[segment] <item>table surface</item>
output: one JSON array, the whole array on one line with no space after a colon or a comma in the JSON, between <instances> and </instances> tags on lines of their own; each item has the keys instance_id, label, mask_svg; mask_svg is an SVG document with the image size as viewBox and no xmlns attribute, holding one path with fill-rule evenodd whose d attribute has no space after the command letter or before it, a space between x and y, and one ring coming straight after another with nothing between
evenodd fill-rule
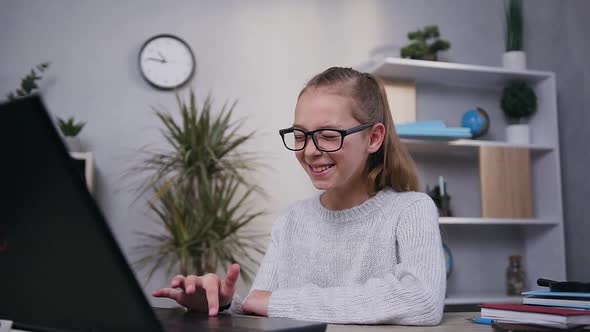
<instances>
[{"instance_id":1,"label":"table surface","mask_svg":"<svg viewBox=\"0 0 590 332\"><path fill-rule=\"evenodd\" d=\"M466 319L479 316L479 312L454 312L452 313L445 313L442 323L436 326L407 326L385 325L374 326L344 325L329 325L327 331L332 332L372 331L370 332L384 331L427 332L440 332L444 331L467 332L467 331L474 332L489 332L493 330L490 325L475 324Z\"/></svg>"},{"instance_id":2,"label":"table surface","mask_svg":"<svg viewBox=\"0 0 590 332\"><path fill-rule=\"evenodd\" d=\"M364 331L369 331L374 332L384 331L427 332L445 332L449 331L458 332L489 332L493 329L488 325L476 324L469 321L466 319L479 316L479 312L456 312L454 313L445 313L442 323L436 326L409 326L387 325L328 325L327 332L341 332ZM10 332L28 332L14 329Z\"/></svg>"}]
</instances>

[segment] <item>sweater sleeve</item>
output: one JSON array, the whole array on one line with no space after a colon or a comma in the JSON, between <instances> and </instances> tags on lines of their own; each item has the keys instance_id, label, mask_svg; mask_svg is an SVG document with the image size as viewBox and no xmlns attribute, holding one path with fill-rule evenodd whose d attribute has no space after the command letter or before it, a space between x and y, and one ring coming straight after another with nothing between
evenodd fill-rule
<instances>
[{"instance_id":1,"label":"sweater sleeve","mask_svg":"<svg viewBox=\"0 0 590 332\"><path fill-rule=\"evenodd\" d=\"M343 324L392 324L415 325L435 325L441 322L443 312L446 283L444 260L438 222L438 212L431 199L421 199L412 203L401 212L396 234L398 253L398 264L390 271L386 271L382 278L369 279L366 283L352 286L321 288L313 284L307 284L299 288L274 290L271 296L268 309L269 317L286 317L296 319L318 321Z\"/></svg>"},{"instance_id":2,"label":"sweater sleeve","mask_svg":"<svg viewBox=\"0 0 590 332\"><path fill-rule=\"evenodd\" d=\"M261 262L261 264L248 294L249 295L252 291L257 290L274 291L278 286L278 279L277 275L278 265L278 244L280 231L285 215L279 217L277 221L273 226L271 233L271 241ZM235 295L229 312L233 314L244 314L241 308L241 304L249 297L247 296L243 299L236 294Z\"/></svg>"}]
</instances>

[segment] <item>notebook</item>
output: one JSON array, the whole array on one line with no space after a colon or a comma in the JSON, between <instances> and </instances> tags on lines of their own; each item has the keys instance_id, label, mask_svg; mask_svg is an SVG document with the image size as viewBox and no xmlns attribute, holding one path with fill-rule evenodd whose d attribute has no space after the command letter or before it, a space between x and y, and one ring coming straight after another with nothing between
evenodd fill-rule
<instances>
[{"instance_id":1,"label":"notebook","mask_svg":"<svg viewBox=\"0 0 590 332\"><path fill-rule=\"evenodd\" d=\"M590 325L590 311L582 310L558 308L518 304L481 304L481 317L489 318L497 321L521 323L522 324L536 324L546 326L561 328L569 328L579 326Z\"/></svg>"}]
</instances>

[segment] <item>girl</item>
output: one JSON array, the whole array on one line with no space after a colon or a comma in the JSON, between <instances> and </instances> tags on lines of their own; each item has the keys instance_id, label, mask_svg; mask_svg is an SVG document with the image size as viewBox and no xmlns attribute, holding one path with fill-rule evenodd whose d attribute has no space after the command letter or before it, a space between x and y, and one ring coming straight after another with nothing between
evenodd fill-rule
<instances>
[{"instance_id":1,"label":"girl","mask_svg":"<svg viewBox=\"0 0 590 332\"><path fill-rule=\"evenodd\" d=\"M234 294L240 266L232 264L224 281L214 274L199 276L175 276L170 287L154 291L154 296L171 298L190 310L206 312L213 316L232 305L230 311L329 323L363 324L436 325L441 321L446 283L444 262L436 207L428 196L418 192L415 165L397 136L383 86L375 76L346 68L333 67L317 75L308 82L298 97L293 126L279 131L286 148L293 151L315 187L323 192L310 199L292 204L279 218L272 228L272 239L249 294L242 304Z\"/></svg>"}]
</instances>

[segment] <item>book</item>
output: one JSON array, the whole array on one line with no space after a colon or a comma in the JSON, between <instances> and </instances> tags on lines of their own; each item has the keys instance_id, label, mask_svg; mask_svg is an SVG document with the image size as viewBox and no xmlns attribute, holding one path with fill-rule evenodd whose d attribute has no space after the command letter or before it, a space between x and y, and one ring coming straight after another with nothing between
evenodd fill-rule
<instances>
[{"instance_id":1,"label":"book","mask_svg":"<svg viewBox=\"0 0 590 332\"><path fill-rule=\"evenodd\" d=\"M416 122L399 124L395 126L398 135L403 138L449 139L467 138L471 138L472 136L470 129L462 127L448 127L441 121L435 120L433 121L420 121Z\"/></svg>"},{"instance_id":2,"label":"book","mask_svg":"<svg viewBox=\"0 0 590 332\"><path fill-rule=\"evenodd\" d=\"M572 298L566 297L562 298L558 298L542 297L533 296L523 298L522 303L524 304L535 305L548 306L565 307L583 309L590 309L590 298L585 300L580 300L580 298Z\"/></svg>"},{"instance_id":3,"label":"book","mask_svg":"<svg viewBox=\"0 0 590 332\"><path fill-rule=\"evenodd\" d=\"M527 305L523 304L481 304L481 317L492 319L496 321L525 324L529 324L546 326L558 328L571 328L581 326L590 325L590 311L586 310L569 309L540 306Z\"/></svg>"},{"instance_id":4,"label":"book","mask_svg":"<svg viewBox=\"0 0 590 332\"><path fill-rule=\"evenodd\" d=\"M522 295L529 296L534 296L555 297L566 297L585 298L590 299L590 293L578 292L559 292L544 290L535 290L533 291L529 291L521 293Z\"/></svg>"}]
</instances>

